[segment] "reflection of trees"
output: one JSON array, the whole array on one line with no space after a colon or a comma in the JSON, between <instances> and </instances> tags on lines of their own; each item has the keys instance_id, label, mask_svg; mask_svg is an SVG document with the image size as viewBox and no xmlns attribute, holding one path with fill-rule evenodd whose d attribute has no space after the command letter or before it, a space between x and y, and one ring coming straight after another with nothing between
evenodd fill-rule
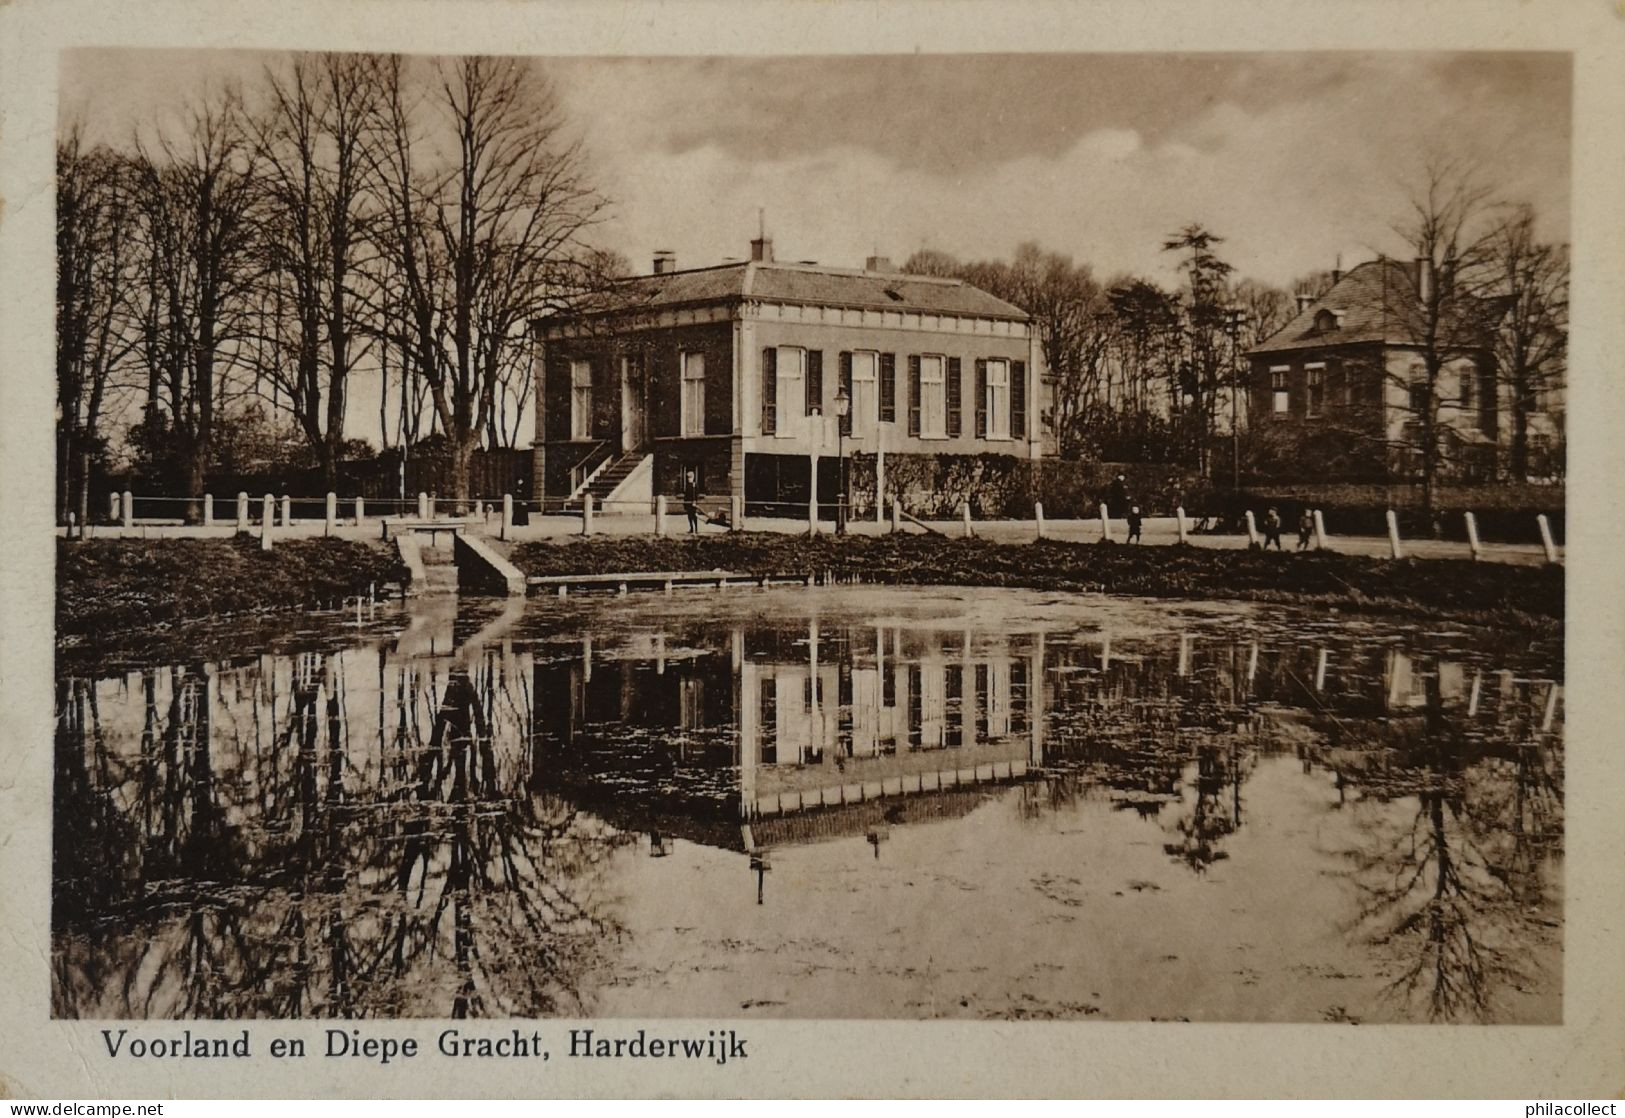
<instances>
[{"instance_id":1,"label":"reflection of trees","mask_svg":"<svg viewBox=\"0 0 1625 1118\"><path fill-rule=\"evenodd\" d=\"M54 926L56 930L55 1005L57 1014L196 1017L535 1014L567 1012L580 1005L577 976L590 960L590 943L612 930L591 882L612 840L568 806L531 791L529 675L493 649L466 666L380 659L375 751L365 745L367 715L348 707L345 653L272 659L227 678L192 668L172 670L165 700L157 671L142 674L141 730L126 733L123 751L98 717L98 685L71 679L59 685Z\"/></svg>"},{"instance_id":2,"label":"reflection of trees","mask_svg":"<svg viewBox=\"0 0 1625 1118\"><path fill-rule=\"evenodd\" d=\"M1363 796L1379 805L1415 805L1391 822L1361 829L1367 845L1350 854L1353 877L1363 897L1358 924L1370 929L1375 943L1391 950L1398 965L1386 991L1405 1006L1422 1001L1430 1020L1490 1019L1498 989L1528 983L1531 949L1560 924L1543 910L1546 859L1560 848L1562 824L1560 772L1554 772L1546 746L1530 736L1528 723L1504 717L1492 732L1472 731L1461 720L1446 720L1434 676L1422 717L1402 724L1390 741L1389 765L1358 776Z\"/></svg>"},{"instance_id":3,"label":"reflection of trees","mask_svg":"<svg viewBox=\"0 0 1625 1118\"><path fill-rule=\"evenodd\" d=\"M1245 770L1241 747L1233 740L1223 744L1204 743L1198 746L1191 787L1195 795L1187 811L1182 810L1174 825L1178 838L1164 844L1164 852L1197 873L1203 872L1214 862L1230 856L1221 847L1221 842L1241 825L1241 791Z\"/></svg>"},{"instance_id":4,"label":"reflection of trees","mask_svg":"<svg viewBox=\"0 0 1625 1118\"><path fill-rule=\"evenodd\" d=\"M1031 813L1062 808L1101 788L1121 807L1148 816L1161 816L1170 805L1180 805L1165 852L1198 872L1226 855L1219 843L1240 824L1240 788L1248 772L1251 743L1238 737L1249 706L1241 667L1246 659L1239 644L1211 647L1205 667L1184 656L1153 655L1113 661L1103 654L1105 670L1093 671L1093 661L1062 652L1055 658L1062 671L1054 684L1055 698L1045 729L1043 791L1023 797L1024 810ZM1195 797L1181 794L1188 781Z\"/></svg>"}]
</instances>

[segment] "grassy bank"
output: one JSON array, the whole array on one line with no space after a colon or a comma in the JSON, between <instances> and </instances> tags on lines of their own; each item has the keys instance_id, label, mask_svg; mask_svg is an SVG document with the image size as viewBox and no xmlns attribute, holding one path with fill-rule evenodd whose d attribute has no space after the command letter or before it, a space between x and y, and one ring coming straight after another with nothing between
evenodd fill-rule
<instances>
[{"instance_id":1,"label":"grassy bank","mask_svg":"<svg viewBox=\"0 0 1625 1118\"><path fill-rule=\"evenodd\" d=\"M404 582L405 574L392 547L341 540L319 539L285 540L268 553L245 536L227 540L187 539L58 541L56 612L57 640L61 643L96 642L116 636L149 634L184 622L306 609L329 604L389 582Z\"/></svg>"},{"instance_id":2,"label":"grassy bank","mask_svg":"<svg viewBox=\"0 0 1625 1118\"><path fill-rule=\"evenodd\" d=\"M1398 613L1546 630L1562 626L1564 570L1455 560L1380 560L1334 553L1292 554L1186 548L1044 542L1015 545L910 534L873 537L793 537L773 534L743 533L697 538L594 538L521 544L513 549L511 558L526 574L551 575L595 572L723 569L754 575L856 574L868 582L1001 586L1179 598L1223 598L1308 605L1348 611Z\"/></svg>"}]
</instances>

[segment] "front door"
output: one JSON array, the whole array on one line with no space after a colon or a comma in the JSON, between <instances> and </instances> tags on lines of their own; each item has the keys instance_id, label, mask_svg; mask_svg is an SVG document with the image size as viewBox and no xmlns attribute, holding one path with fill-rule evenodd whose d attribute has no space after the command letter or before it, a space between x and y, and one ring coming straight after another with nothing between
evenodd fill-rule
<instances>
[{"instance_id":1,"label":"front door","mask_svg":"<svg viewBox=\"0 0 1625 1118\"><path fill-rule=\"evenodd\" d=\"M621 358L621 452L630 452L640 448L646 443L646 411L644 403L644 393L646 384L642 354L634 354Z\"/></svg>"}]
</instances>

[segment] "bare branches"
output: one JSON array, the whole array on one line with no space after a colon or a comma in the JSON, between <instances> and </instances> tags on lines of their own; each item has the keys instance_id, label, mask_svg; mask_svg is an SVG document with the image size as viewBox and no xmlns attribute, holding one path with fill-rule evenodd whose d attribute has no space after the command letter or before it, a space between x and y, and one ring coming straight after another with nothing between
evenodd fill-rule
<instances>
[{"instance_id":1,"label":"bare branches","mask_svg":"<svg viewBox=\"0 0 1625 1118\"><path fill-rule=\"evenodd\" d=\"M565 138L562 117L552 91L529 63L512 59L464 58L436 63L428 73L414 73L397 59L381 65L380 145L372 169L388 204L382 240L386 274L400 285L407 310L392 335L421 379L452 448L457 499L466 501L468 459L481 439L501 438L507 422L500 416L515 380L514 370L527 347L529 323L558 304L580 277L584 231L600 218L606 203L588 183L580 145Z\"/></svg>"}]
</instances>

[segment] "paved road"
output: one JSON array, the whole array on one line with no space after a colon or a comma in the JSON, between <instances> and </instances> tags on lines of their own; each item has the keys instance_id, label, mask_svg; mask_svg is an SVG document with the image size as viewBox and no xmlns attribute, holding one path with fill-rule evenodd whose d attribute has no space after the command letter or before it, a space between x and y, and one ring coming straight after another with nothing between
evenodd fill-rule
<instances>
[{"instance_id":1,"label":"paved road","mask_svg":"<svg viewBox=\"0 0 1625 1118\"><path fill-rule=\"evenodd\" d=\"M233 523L207 527L137 522L132 528L96 526L90 530L93 538L229 538L236 532ZM582 532L582 519L571 516L533 516L530 525L512 528L508 538L518 541L577 536ZM655 526L652 514L600 514L594 518L594 533L609 536L650 535ZM985 521L973 523L973 534L982 538L1011 544L1035 539L1035 524L1030 521ZM1484 560L1537 566L1546 560L1541 545L1484 543ZM1046 520L1046 537L1090 544L1102 538L1099 520ZM1469 558L1465 542L1419 540L1401 542L1404 555L1420 558ZM1390 555L1387 538L1330 535L1327 549L1344 553L1380 557ZM1147 518L1143 527L1144 546L1176 544L1179 534L1174 518ZM807 531L805 520L751 517L745 524L751 530L798 534ZM1194 547L1244 549L1248 543L1244 534L1192 534L1187 538ZM333 534L341 539L378 539L382 535L379 522L370 520L360 525L341 522ZM320 536L326 534L322 520L296 521L290 526L276 526L273 538ZM870 535L889 531L889 525L855 520L849 523L850 533ZM474 518L475 530L497 536L500 522L494 515L487 519ZM931 526L951 537L964 534L961 521L938 521ZM679 513L668 516L668 532L686 534L686 520ZM1112 521L1114 538L1121 540L1127 535L1125 522ZM1283 539L1289 551L1295 547L1296 532L1286 532ZM702 527L704 534L721 534L727 529L709 524ZM833 526L825 522L821 530L829 532ZM907 525L904 530L921 530Z\"/></svg>"}]
</instances>

